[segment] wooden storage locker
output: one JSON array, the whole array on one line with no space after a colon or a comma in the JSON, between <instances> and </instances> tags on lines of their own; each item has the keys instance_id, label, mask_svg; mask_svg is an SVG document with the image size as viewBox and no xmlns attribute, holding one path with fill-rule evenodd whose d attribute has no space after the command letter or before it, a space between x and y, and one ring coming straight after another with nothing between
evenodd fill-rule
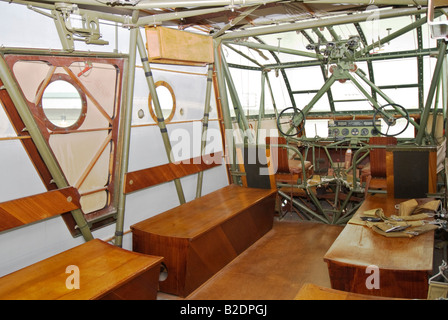
<instances>
[{"instance_id":1,"label":"wooden storage locker","mask_svg":"<svg viewBox=\"0 0 448 320\"><path fill-rule=\"evenodd\" d=\"M146 30L148 57L150 62L168 63L175 64L199 64L214 63L213 46L212 37L210 36L198 34L165 27L147 27Z\"/></svg>"}]
</instances>

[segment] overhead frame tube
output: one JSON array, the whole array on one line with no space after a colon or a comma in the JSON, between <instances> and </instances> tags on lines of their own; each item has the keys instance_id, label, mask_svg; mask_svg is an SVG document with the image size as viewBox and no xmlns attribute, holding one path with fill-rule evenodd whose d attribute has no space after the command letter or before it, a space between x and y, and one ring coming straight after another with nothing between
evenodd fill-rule
<instances>
[{"instance_id":1,"label":"overhead frame tube","mask_svg":"<svg viewBox=\"0 0 448 320\"><path fill-rule=\"evenodd\" d=\"M93 5L100 8L108 8L113 6L120 9L141 10L155 8L171 8L198 7L204 7L221 6L227 9L232 9L232 6L238 7L243 6L264 5L268 3L273 3L281 1L281 0L225 0L169 0L165 1L161 0L139 1L127 1L122 3L118 2L102 2L98 1L93 4L91 0L73 0L69 2L80 5L87 5L91 6ZM42 0L43 3L53 3L53 0ZM13 0L11 1L4 1L7 2L16 2Z\"/></svg>"},{"instance_id":2,"label":"overhead frame tube","mask_svg":"<svg viewBox=\"0 0 448 320\"><path fill-rule=\"evenodd\" d=\"M353 15L349 15L337 16L333 18L321 19L316 19L299 23L292 23L275 26L261 27L248 30L236 31L222 35L220 39L232 39L249 37L254 36L285 32L308 29L323 27L330 25L334 26L337 25L358 22L362 22L371 17L372 13L373 12L369 11ZM413 8L408 8L404 9L389 9L380 12L379 19L389 18L402 16L418 14L422 12L421 10Z\"/></svg>"},{"instance_id":3,"label":"overhead frame tube","mask_svg":"<svg viewBox=\"0 0 448 320\"><path fill-rule=\"evenodd\" d=\"M378 46L382 43L386 43L412 30L425 24L427 21L426 16L425 18L421 18L410 24L400 29L381 39L376 42L371 44L364 48L356 54L356 58L357 57L361 56L367 53L374 48ZM441 15L440 11L437 15L437 17Z\"/></svg>"},{"instance_id":4,"label":"overhead frame tube","mask_svg":"<svg viewBox=\"0 0 448 320\"><path fill-rule=\"evenodd\" d=\"M414 6L419 5L426 5L428 1L424 0L344 0L343 3L361 5L361 4L368 5L373 5L377 4L382 5L410 5ZM305 0L302 2L306 3L311 4L339 4L342 2L339 0Z\"/></svg>"},{"instance_id":5,"label":"overhead frame tube","mask_svg":"<svg viewBox=\"0 0 448 320\"><path fill-rule=\"evenodd\" d=\"M161 133L165 149L169 162L172 163L174 159L172 152L171 142L170 142L165 122L156 90L155 84L149 64L144 43L140 32L138 32L137 41L137 45L139 53L141 58L146 80L148 85L154 106L154 110L157 118L157 122ZM186 202L181 183L179 179L173 179L180 203L181 204Z\"/></svg>"},{"instance_id":6,"label":"overhead frame tube","mask_svg":"<svg viewBox=\"0 0 448 320\"><path fill-rule=\"evenodd\" d=\"M243 57L256 65L261 69L265 68L264 67L264 66L254 59L245 54L239 50L235 49L234 47L229 44L231 43L224 43L225 46L230 49L237 53Z\"/></svg>"},{"instance_id":7,"label":"overhead frame tube","mask_svg":"<svg viewBox=\"0 0 448 320\"><path fill-rule=\"evenodd\" d=\"M5 87L13 102L25 126L37 148L54 181L58 188L64 188L69 186L69 185L62 171L49 146L40 131L28 107L24 97L22 95L18 86L9 70L9 68L4 58L3 54L0 54L0 77L4 83ZM80 231L86 241L92 240L93 238L90 228L81 210L78 209L70 211Z\"/></svg>"},{"instance_id":8,"label":"overhead frame tube","mask_svg":"<svg viewBox=\"0 0 448 320\"><path fill-rule=\"evenodd\" d=\"M252 42L245 42L229 41L225 41L224 44L229 44L242 46L250 48L257 49L266 50L272 52L282 53L300 56L318 59L323 57L322 55L318 55L315 53L298 50L294 49L286 48L275 46Z\"/></svg>"},{"instance_id":9,"label":"overhead frame tube","mask_svg":"<svg viewBox=\"0 0 448 320\"><path fill-rule=\"evenodd\" d=\"M254 11L260 7L260 5L255 5L257 6L251 7L249 8L242 13L237 17L233 19L223 27L217 32L212 35L213 38L215 38L225 33L226 31L234 26L240 21L244 19Z\"/></svg>"}]
</instances>

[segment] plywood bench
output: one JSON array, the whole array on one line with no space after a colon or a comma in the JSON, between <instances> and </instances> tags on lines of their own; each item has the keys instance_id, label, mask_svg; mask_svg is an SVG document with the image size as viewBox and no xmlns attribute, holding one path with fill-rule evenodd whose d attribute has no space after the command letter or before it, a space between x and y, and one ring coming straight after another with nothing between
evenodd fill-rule
<instances>
[{"instance_id":1,"label":"plywood bench","mask_svg":"<svg viewBox=\"0 0 448 320\"><path fill-rule=\"evenodd\" d=\"M57 300L124 299L155 299L157 294L160 265L164 258L144 255L126 250L112 245L97 239L95 239L0 278L0 300ZM78 276L79 281L73 280ZM79 288L75 287L79 283Z\"/></svg>"},{"instance_id":2,"label":"plywood bench","mask_svg":"<svg viewBox=\"0 0 448 320\"><path fill-rule=\"evenodd\" d=\"M139 252L152 255L163 256L168 272L166 280L160 282L160 291L185 297L260 238L272 228L275 205L276 190L249 188L231 185L211 193L131 226L133 237L133 250Z\"/></svg>"}]
</instances>

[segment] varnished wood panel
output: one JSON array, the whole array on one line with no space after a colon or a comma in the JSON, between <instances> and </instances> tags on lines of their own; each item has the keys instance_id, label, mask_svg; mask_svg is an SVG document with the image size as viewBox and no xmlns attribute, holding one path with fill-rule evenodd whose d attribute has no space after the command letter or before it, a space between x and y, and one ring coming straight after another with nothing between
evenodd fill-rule
<instances>
[{"instance_id":1,"label":"varnished wood panel","mask_svg":"<svg viewBox=\"0 0 448 320\"><path fill-rule=\"evenodd\" d=\"M340 290L380 296L406 298L425 298L427 294L428 282L428 273L432 271L434 236L434 232L428 232L412 238L388 238L378 234L363 226L348 224L325 255L324 259L328 265L332 288ZM383 208L386 215L398 214L394 206L404 199L395 199L384 195L368 196L355 215L359 216L366 210L378 208ZM378 266L380 273L380 289L367 289L366 281L370 273L366 273L366 268L371 265Z\"/></svg>"},{"instance_id":2,"label":"varnished wood panel","mask_svg":"<svg viewBox=\"0 0 448 320\"><path fill-rule=\"evenodd\" d=\"M372 148L370 152L369 159L370 157L370 163L371 173L373 177L386 177L386 165L385 160L386 154L386 150L382 148ZM397 145L397 138L393 137L369 137L369 145Z\"/></svg>"},{"instance_id":3,"label":"varnished wood panel","mask_svg":"<svg viewBox=\"0 0 448 320\"><path fill-rule=\"evenodd\" d=\"M124 192L125 194L145 188L163 183L177 179L209 169L218 166L222 164L222 153L218 152L203 156L189 159L178 163L171 163L126 173L125 178L125 187Z\"/></svg>"},{"instance_id":4,"label":"varnished wood panel","mask_svg":"<svg viewBox=\"0 0 448 320\"><path fill-rule=\"evenodd\" d=\"M151 231L151 233L163 236L180 238L193 239L210 229L234 216L266 198L276 194L276 190L266 189L245 188L234 185L230 185L213 192L145 220L131 226L131 230Z\"/></svg>"},{"instance_id":5,"label":"varnished wood panel","mask_svg":"<svg viewBox=\"0 0 448 320\"><path fill-rule=\"evenodd\" d=\"M68 187L39 194L0 203L0 232L12 228L17 227L44 219L67 212L80 208L79 198L80 198L78 191L72 187Z\"/></svg>"},{"instance_id":6,"label":"varnished wood panel","mask_svg":"<svg viewBox=\"0 0 448 320\"><path fill-rule=\"evenodd\" d=\"M182 296L186 296L246 249L272 228L275 205L275 190L267 189L254 189L231 185L131 226L133 234L133 250L147 254L164 256L169 275L166 280L160 283L160 290L164 292Z\"/></svg>"},{"instance_id":7,"label":"varnished wood panel","mask_svg":"<svg viewBox=\"0 0 448 320\"><path fill-rule=\"evenodd\" d=\"M436 151L429 152L429 156L428 177L428 193L436 193L437 191L437 151L435 150Z\"/></svg>"},{"instance_id":8,"label":"varnished wood panel","mask_svg":"<svg viewBox=\"0 0 448 320\"><path fill-rule=\"evenodd\" d=\"M328 264L332 288L345 291L368 295L399 298L414 299L426 299L428 290L428 271L419 271L395 269L391 270L381 267L379 270L379 288L367 288L366 283L368 277L371 273L366 273L366 265L362 266L348 265L330 261Z\"/></svg>"},{"instance_id":9,"label":"varnished wood panel","mask_svg":"<svg viewBox=\"0 0 448 320\"><path fill-rule=\"evenodd\" d=\"M375 296L358 294L319 286L311 283L304 284L294 299L295 300L388 300L392 298L380 297Z\"/></svg>"},{"instance_id":10,"label":"varnished wood panel","mask_svg":"<svg viewBox=\"0 0 448 320\"><path fill-rule=\"evenodd\" d=\"M134 299L145 298L155 299L158 286L158 279L162 257L144 255L119 248L96 239L83 244L0 278L0 299L7 300L47 300L68 299L72 300L107 299ZM71 273L66 273L66 267L72 265L79 267L80 289L70 289L66 287L66 282Z\"/></svg>"},{"instance_id":11,"label":"varnished wood panel","mask_svg":"<svg viewBox=\"0 0 448 320\"><path fill-rule=\"evenodd\" d=\"M294 221L286 219L279 221L274 221L273 228L260 239L232 261L205 283L188 296L187 300L292 300L303 285L310 282L318 285L327 287L331 286L326 263L321 259L344 227L313 222L299 222L292 218Z\"/></svg>"},{"instance_id":12,"label":"varnished wood panel","mask_svg":"<svg viewBox=\"0 0 448 320\"><path fill-rule=\"evenodd\" d=\"M159 264L155 264L154 267L150 268L146 271L140 275L128 281L122 285L118 287L109 293L105 295L100 298L102 300L156 300L158 291L158 282L160 271Z\"/></svg>"},{"instance_id":13,"label":"varnished wood panel","mask_svg":"<svg viewBox=\"0 0 448 320\"><path fill-rule=\"evenodd\" d=\"M168 277L159 283L159 288L161 292L175 293L182 292L184 287L184 282L180 279L185 279L186 271L185 261L187 260L189 241L190 240L181 238L160 236L134 229L133 232L133 251L158 256L162 256L168 272Z\"/></svg>"},{"instance_id":14,"label":"varnished wood panel","mask_svg":"<svg viewBox=\"0 0 448 320\"><path fill-rule=\"evenodd\" d=\"M237 257L238 253L232 245L232 242L222 229L221 226L217 226L217 227L205 233L194 240L189 242L188 254L186 262L186 276L184 280L184 287L180 295L185 296L193 291L236 257Z\"/></svg>"}]
</instances>

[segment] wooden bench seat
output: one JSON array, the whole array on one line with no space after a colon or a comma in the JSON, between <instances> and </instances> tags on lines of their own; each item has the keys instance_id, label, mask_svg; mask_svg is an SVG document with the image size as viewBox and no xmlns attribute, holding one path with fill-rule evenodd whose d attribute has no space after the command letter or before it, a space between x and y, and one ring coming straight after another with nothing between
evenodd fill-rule
<instances>
[{"instance_id":1,"label":"wooden bench seat","mask_svg":"<svg viewBox=\"0 0 448 320\"><path fill-rule=\"evenodd\" d=\"M0 300L60 300L123 299L156 299L161 262L164 258L145 255L129 251L112 245L97 239L95 239L0 278ZM76 266L79 271L79 289L67 287L67 283L73 283L67 278L76 276L70 268L67 273L68 266Z\"/></svg>"},{"instance_id":2,"label":"wooden bench seat","mask_svg":"<svg viewBox=\"0 0 448 320\"><path fill-rule=\"evenodd\" d=\"M275 205L276 190L249 188L231 185L211 193L131 226L133 237L133 250L142 253L164 257L168 273L166 280L160 282L160 291L181 296L186 296L194 290L261 237L272 228Z\"/></svg>"}]
</instances>

